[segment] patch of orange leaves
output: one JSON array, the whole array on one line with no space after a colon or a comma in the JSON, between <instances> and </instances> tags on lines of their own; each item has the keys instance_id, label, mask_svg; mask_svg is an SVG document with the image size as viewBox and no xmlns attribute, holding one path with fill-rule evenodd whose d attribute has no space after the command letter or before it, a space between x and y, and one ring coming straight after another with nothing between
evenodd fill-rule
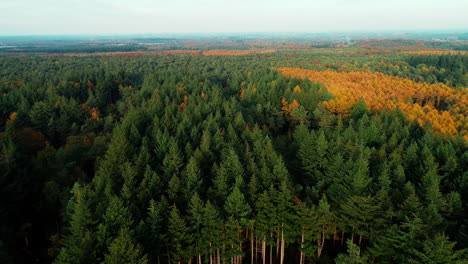
<instances>
[{"instance_id":1,"label":"patch of orange leaves","mask_svg":"<svg viewBox=\"0 0 468 264\"><path fill-rule=\"evenodd\" d=\"M286 99L286 98L283 97L281 101L282 102L282 106L281 110L282 110L289 114L296 108L298 108L300 105L298 101L294 99L292 103L290 105L288 102Z\"/></svg>"},{"instance_id":2,"label":"patch of orange leaves","mask_svg":"<svg viewBox=\"0 0 468 264\"><path fill-rule=\"evenodd\" d=\"M287 77L307 79L324 84L335 99L323 103L325 108L334 113L345 115L349 114L352 106L362 97L372 111L400 108L410 120L416 120L422 127L427 121L431 123L434 131L452 136L460 131L468 141L468 93L465 88L455 89L441 83L435 84L422 83L403 78L386 75L378 72L374 73L364 70L347 72L321 71L284 67L277 69L281 74ZM443 110L447 105L451 105L450 110Z\"/></svg>"},{"instance_id":3,"label":"patch of orange leaves","mask_svg":"<svg viewBox=\"0 0 468 264\"><path fill-rule=\"evenodd\" d=\"M268 50L224 50L220 49L218 50L204 50L202 54L206 56L236 56L240 55L257 54L262 54L273 53L277 51L272 49Z\"/></svg>"}]
</instances>

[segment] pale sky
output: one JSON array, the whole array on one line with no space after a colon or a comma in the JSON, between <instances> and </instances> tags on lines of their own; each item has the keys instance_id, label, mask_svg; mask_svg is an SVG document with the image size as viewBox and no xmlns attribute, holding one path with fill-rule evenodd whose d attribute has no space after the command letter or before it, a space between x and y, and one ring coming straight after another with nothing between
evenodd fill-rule
<instances>
[{"instance_id":1,"label":"pale sky","mask_svg":"<svg viewBox=\"0 0 468 264\"><path fill-rule=\"evenodd\" d=\"M468 29L468 0L292 0L163 0L0 0L0 35L59 34L129 34L152 33L195 33L218 32L304 32L385 30Z\"/></svg>"}]
</instances>

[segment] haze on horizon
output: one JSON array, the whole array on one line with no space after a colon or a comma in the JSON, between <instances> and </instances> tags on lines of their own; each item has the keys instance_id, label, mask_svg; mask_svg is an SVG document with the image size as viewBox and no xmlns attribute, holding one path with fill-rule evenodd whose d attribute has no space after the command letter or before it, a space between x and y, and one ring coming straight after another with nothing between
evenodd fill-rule
<instances>
[{"instance_id":1,"label":"haze on horizon","mask_svg":"<svg viewBox=\"0 0 468 264\"><path fill-rule=\"evenodd\" d=\"M1 0L0 8L3 12L0 18L0 36L55 34L132 34L171 33L243 32L313 32L369 30L439 30L468 29L468 0L416 0L412 1L402 0L383 1L375 0L262 0L240 0L236 1L214 0L175 0L171 1L151 0L21 0Z\"/></svg>"}]
</instances>

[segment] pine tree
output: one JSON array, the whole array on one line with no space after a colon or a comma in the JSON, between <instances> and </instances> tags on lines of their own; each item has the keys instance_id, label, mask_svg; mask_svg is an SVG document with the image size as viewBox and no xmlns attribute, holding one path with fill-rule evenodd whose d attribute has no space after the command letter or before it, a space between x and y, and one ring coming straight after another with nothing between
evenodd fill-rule
<instances>
[{"instance_id":1,"label":"pine tree","mask_svg":"<svg viewBox=\"0 0 468 264\"><path fill-rule=\"evenodd\" d=\"M174 138L170 138L169 142L168 143L169 145L167 146L168 150L164 156L164 158L162 164L162 169L164 173L165 180L169 180L175 176L179 175L181 167L182 167L183 163L183 158L176 140Z\"/></svg>"},{"instance_id":2,"label":"pine tree","mask_svg":"<svg viewBox=\"0 0 468 264\"><path fill-rule=\"evenodd\" d=\"M117 197L111 197L106 211L103 217L101 224L99 224L98 229L96 235L99 242L99 246L104 248L108 246L112 240L112 239L116 237L120 229L129 229L132 227L133 223L132 215L129 209L126 207L121 199Z\"/></svg>"},{"instance_id":3,"label":"pine tree","mask_svg":"<svg viewBox=\"0 0 468 264\"><path fill-rule=\"evenodd\" d=\"M184 182L185 186L185 191L186 199L188 200L197 192L202 192L201 187L203 186L203 182L200 176L200 171L198 167L197 162L193 156L189 161L186 167L185 172L185 178Z\"/></svg>"},{"instance_id":4,"label":"pine tree","mask_svg":"<svg viewBox=\"0 0 468 264\"><path fill-rule=\"evenodd\" d=\"M347 240L347 245L348 249L347 250L348 254L347 255L343 254L339 254L335 261L336 264L363 264L368 263L367 258L367 257L361 255L361 250L358 245L354 244L351 240Z\"/></svg>"},{"instance_id":5,"label":"pine tree","mask_svg":"<svg viewBox=\"0 0 468 264\"><path fill-rule=\"evenodd\" d=\"M190 230L193 235L194 246L193 244L194 254L192 254L197 256L196 261L199 264L201 264L202 260L201 258L202 254L201 239L201 232L203 221L204 221L203 217L203 213L204 206L203 202L200 198L196 192L195 192L190 200L189 205L189 218Z\"/></svg>"},{"instance_id":6,"label":"pine tree","mask_svg":"<svg viewBox=\"0 0 468 264\"><path fill-rule=\"evenodd\" d=\"M333 227L333 222L334 216L330 209L330 206L326 197L324 196L320 199L318 207L316 208L317 220L317 224L320 235L317 241L317 256L318 260L321 257L325 243L328 237L334 232Z\"/></svg>"},{"instance_id":7,"label":"pine tree","mask_svg":"<svg viewBox=\"0 0 468 264\"><path fill-rule=\"evenodd\" d=\"M228 197L227 197L224 208L228 214L238 221L242 218L244 218L248 217L251 211L249 204L246 201L244 196L241 192L237 186L236 186Z\"/></svg>"},{"instance_id":8,"label":"pine tree","mask_svg":"<svg viewBox=\"0 0 468 264\"><path fill-rule=\"evenodd\" d=\"M180 198L182 198L182 184L178 176L177 175L173 175L173 176L168 183L167 196L168 197L170 202L175 203L181 205L184 201L185 200Z\"/></svg>"},{"instance_id":9,"label":"pine tree","mask_svg":"<svg viewBox=\"0 0 468 264\"><path fill-rule=\"evenodd\" d=\"M177 207L173 206L169 216L168 225L168 243L169 257L171 262L180 263L185 262L189 260L191 256L191 250L190 246L192 242L193 238L188 227L187 226L185 220L181 217Z\"/></svg>"},{"instance_id":10,"label":"pine tree","mask_svg":"<svg viewBox=\"0 0 468 264\"><path fill-rule=\"evenodd\" d=\"M270 254L272 246L275 242L273 238L272 238L276 223L275 223L277 215L276 209L273 202L273 198L276 193L273 193L274 189L270 189L270 192L265 191L261 194L256 202L256 210L257 212L255 226L256 234L261 244L262 259L262 263L265 264L267 256L266 253L268 244L270 247Z\"/></svg>"},{"instance_id":11,"label":"pine tree","mask_svg":"<svg viewBox=\"0 0 468 264\"><path fill-rule=\"evenodd\" d=\"M109 246L109 253L105 255L105 259L103 264L119 264L123 263L134 264L147 264L148 260L146 255L143 255L143 251L139 245L134 243L131 236L131 231L127 229L121 229L118 236Z\"/></svg>"},{"instance_id":12,"label":"pine tree","mask_svg":"<svg viewBox=\"0 0 468 264\"><path fill-rule=\"evenodd\" d=\"M357 120L363 117L364 116L368 116L370 115L370 111L364 99L362 98L360 99L359 99L352 109L351 114L351 118L355 120Z\"/></svg>"},{"instance_id":13,"label":"pine tree","mask_svg":"<svg viewBox=\"0 0 468 264\"><path fill-rule=\"evenodd\" d=\"M316 234L320 234L318 225L317 224L317 216L316 212L312 208L308 208L305 203L299 202L297 209L298 215L298 222L297 220L299 230L301 230L300 247L300 259L299 264L304 264L308 258L315 256L317 249L316 241L321 238Z\"/></svg>"},{"instance_id":14,"label":"pine tree","mask_svg":"<svg viewBox=\"0 0 468 264\"><path fill-rule=\"evenodd\" d=\"M95 259L96 256L95 247L97 243L93 230L94 222L91 205L91 194L89 189L85 187L81 187L79 184L75 184L72 190L73 198L69 203L70 219L70 226L69 230L70 234L65 239L65 247L61 249L60 253L54 263L66 263L79 264L92 263Z\"/></svg>"},{"instance_id":15,"label":"pine tree","mask_svg":"<svg viewBox=\"0 0 468 264\"><path fill-rule=\"evenodd\" d=\"M376 216L381 214L380 208L375 199L375 198L368 196L369 197L357 196L352 196L346 201L342 204L340 209L342 220L346 224L349 229L345 231L351 232L352 236L352 241L354 244L354 235L357 234L359 235L358 243L361 244L363 238L369 238L370 231L376 224L375 222Z\"/></svg>"},{"instance_id":16,"label":"pine tree","mask_svg":"<svg viewBox=\"0 0 468 264\"><path fill-rule=\"evenodd\" d=\"M215 258L219 259L219 250L221 246L221 236L223 225L222 219L219 217L219 213L209 200L203 209L203 220L200 235L200 245L204 253L208 255L209 263L211 264L215 263Z\"/></svg>"},{"instance_id":17,"label":"pine tree","mask_svg":"<svg viewBox=\"0 0 468 264\"><path fill-rule=\"evenodd\" d=\"M443 235L438 235L431 239L427 239L423 242L422 246L422 250L412 250L414 257L411 258L408 263L426 263L437 264L450 263L459 264L466 263L468 256L468 250L464 249L460 250L455 250L454 248L456 244L455 242L450 242L447 236Z\"/></svg>"},{"instance_id":18,"label":"pine tree","mask_svg":"<svg viewBox=\"0 0 468 264\"><path fill-rule=\"evenodd\" d=\"M223 245L222 258L224 263L241 263L240 259L241 259L244 254L242 251L242 239L240 235L242 231L242 227L239 220L233 218L233 217L229 216L226 221L224 226L223 237Z\"/></svg>"}]
</instances>

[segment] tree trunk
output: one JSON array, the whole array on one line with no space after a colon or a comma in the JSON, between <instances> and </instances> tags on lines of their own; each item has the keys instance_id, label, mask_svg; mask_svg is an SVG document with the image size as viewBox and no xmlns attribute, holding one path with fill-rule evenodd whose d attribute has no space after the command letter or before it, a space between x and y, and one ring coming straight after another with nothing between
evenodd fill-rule
<instances>
[{"instance_id":1,"label":"tree trunk","mask_svg":"<svg viewBox=\"0 0 468 264\"><path fill-rule=\"evenodd\" d=\"M255 253L254 251L255 264L258 260L258 237L253 238L255 239L255 249L254 247Z\"/></svg>"},{"instance_id":2,"label":"tree trunk","mask_svg":"<svg viewBox=\"0 0 468 264\"><path fill-rule=\"evenodd\" d=\"M282 224L281 237L281 249L280 260L280 264L283 264L284 262L285 245L284 234L284 224Z\"/></svg>"},{"instance_id":3,"label":"tree trunk","mask_svg":"<svg viewBox=\"0 0 468 264\"><path fill-rule=\"evenodd\" d=\"M280 242L281 244L280 238L277 238L276 249L276 257L278 257L280 248Z\"/></svg>"},{"instance_id":4,"label":"tree trunk","mask_svg":"<svg viewBox=\"0 0 468 264\"><path fill-rule=\"evenodd\" d=\"M341 245L343 245L344 241L344 231L342 231L341 241Z\"/></svg>"},{"instance_id":5,"label":"tree trunk","mask_svg":"<svg viewBox=\"0 0 468 264\"><path fill-rule=\"evenodd\" d=\"M300 260L300 264L303 264L304 258L304 252L303 254L304 244L305 239L304 236L304 230L302 230L301 237L301 245Z\"/></svg>"},{"instance_id":6,"label":"tree trunk","mask_svg":"<svg viewBox=\"0 0 468 264\"><path fill-rule=\"evenodd\" d=\"M318 240L318 258L319 260L323 249L325 240L325 236L324 232L321 232L321 238L322 239Z\"/></svg>"},{"instance_id":7,"label":"tree trunk","mask_svg":"<svg viewBox=\"0 0 468 264\"><path fill-rule=\"evenodd\" d=\"M269 259L270 264L272 264L273 251L273 247L274 246L270 245L270 261Z\"/></svg>"},{"instance_id":8,"label":"tree trunk","mask_svg":"<svg viewBox=\"0 0 468 264\"><path fill-rule=\"evenodd\" d=\"M239 250L240 252L238 257L239 261L239 264L242 263L242 257L243 259L242 251L243 253L242 248L242 242L240 242L239 245Z\"/></svg>"},{"instance_id":9,"label":"tree trunk","mask_svg":"<svg viewBox=\"0 0 468 264\"><path fill-rule=\"evenodd\" d=\"M253 264L254 262L254 239L253 232L251 232L251 236L250 240L251 246L251 263Z\"/></svg>"},{"instance_id":10,"label":"tree trunk","mask_svg":"<svg viewBox=\"0 0 468 264\"><path fill-rule=\"evenodd\" d=\"M264 236L262 243L262 264L266 264L266 239Z\"/></svg>"},{"instance_id":11,"label":"tree trunk","mask_svg":"<svg viewBox=\"0 0 468 264\"><path fill-rule=\"evenodd\" d=\"M209 263L212 264L213 264L212 251L212 244L210 241L209 246L209 253L210 251L209 256Z\"/></svg>"}]
</instances>

